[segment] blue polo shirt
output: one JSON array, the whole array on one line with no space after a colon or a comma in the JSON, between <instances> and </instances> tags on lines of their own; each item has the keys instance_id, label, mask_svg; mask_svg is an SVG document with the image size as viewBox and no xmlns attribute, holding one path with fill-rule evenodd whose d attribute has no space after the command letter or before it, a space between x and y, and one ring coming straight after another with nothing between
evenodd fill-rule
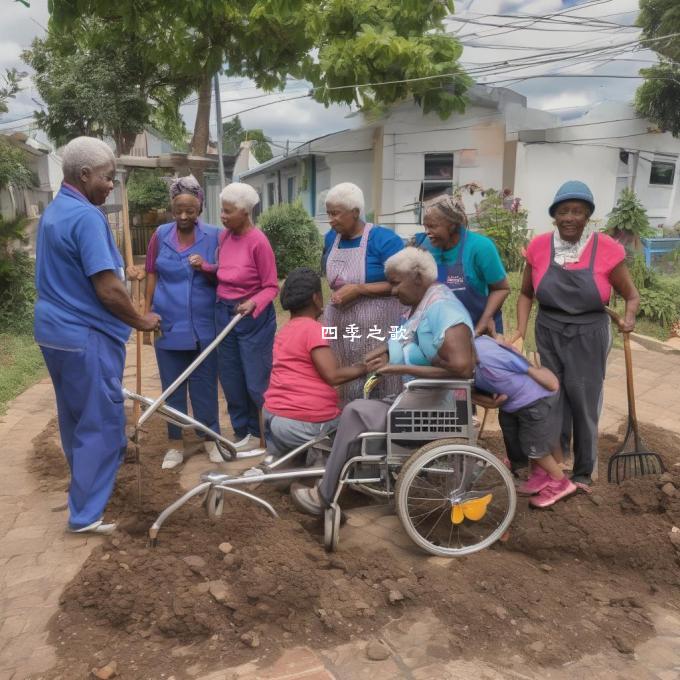
<instances>
[{"instance_id":1,"label":"blue polo shirt","mask_svg":"<svg viewBox=\"0 0 680 680\"><path fill-rule=\"evenodd\" d=\"M404 247L402 239L393 231L383 226L375 225L369 233L366 250L365 267L365 283L371 283L382 282L386 281L384 270L385 261ZM324 247L322 259L322 265L324 272L326 268L326 261L334 243L337 233L332 229L324 235ZM338 249L345 249L358 248L361 243L362 235L351 239L339 239Z\"/></svg>"},{"instance_id":2,"label":"blue polo shirt","mask_svg":"<svg viewBox=\"0 0 680 680\"><path fill-rule=\"evenodd\" d=\"M36 253L36 286L38 297L35 307L34 336L38 345L67 350L85 349L90 329L95 329L123 343L129 338L130 328L105 308L97 297L90 277L104 270L112 270L123 280L124 276L123 261L115 245L109 225L103 213L75 189L63 185L54 200L48 205L39 223Z\"/></svg>"},{"instance_id":3,"label":"blue polo shirt","mask_svg":"<svg viewBox=\"0 0 680 680\"><path fill-rule=\"evenodd\" d=\"M462 260L463 270L471 285L481 295L488 296L489 292L488 285L501 282L507 275L495 244L489 237L469 230L460 230L466 234ZM437 264L454 264L457 260L460 252L461 240L453 248L446 250L434 247L424 232L416 235L416 243L432 254Z\"/></svg>"}]
</instances>

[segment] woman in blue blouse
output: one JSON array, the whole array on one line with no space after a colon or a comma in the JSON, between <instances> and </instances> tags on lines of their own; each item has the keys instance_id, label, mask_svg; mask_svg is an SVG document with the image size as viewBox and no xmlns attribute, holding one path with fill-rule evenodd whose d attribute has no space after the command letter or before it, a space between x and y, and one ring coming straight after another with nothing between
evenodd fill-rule
<instances>
[{"instance_id":1,"label":"woman in blue blouse","mask_svg":"<svg viewBox=\"0 0 680 680\"><path fill-rule=\"evenodd\" d=\"M385 277L384 264L388 258L403 248L402 240L390 229L365 222L362 218L364 210L364 197L360 188L351 183L341 183L331 188L326 198L326 210L331 228L324 238L323 266L331 291L330 301L324 312L323 325L336 329L337 339L329 338L331 347L338 358L338 364L346 366L362 361L365 354L383 342L399 324L403 308L399 301L391 295L391 288ZM357 379L340 387L341 402L345 404L362 396L363 380ZM390 376L381 383L379 396L401 392L399 377Z\"/></svg>"},{"instance_id":2,"label":"woman in blue blouse","mask_svg":"<svg viewBox=\"0 0 680 680\"><path fill-rule=\"evenodd\" d=\"M203 189L193 176L176 179L170 189L172 213L175 221L159 226L152 236L147 250L146 267L147 274L146 295L147 311L152 310L162 315L161 328L163 335L154 342L162 387L166 389L193 361L215 336L215 309L216 301L215 284L204 274L195 270L189 263L189 257L198 253L207 263L214 263L218 240L219 228L204 223L199 219L203 205ZM213 352L168 399L168 405L187 414L187 390L190 397L194 418L219 434L217 390L217 355ZM166 469L175 467L184 461L182 432L176 425L168 424L169 449L165 455L162 466ZM206 442L205 447L211 462L222 462L222 458L214 442Z\"/></svg>"}]
</instances>

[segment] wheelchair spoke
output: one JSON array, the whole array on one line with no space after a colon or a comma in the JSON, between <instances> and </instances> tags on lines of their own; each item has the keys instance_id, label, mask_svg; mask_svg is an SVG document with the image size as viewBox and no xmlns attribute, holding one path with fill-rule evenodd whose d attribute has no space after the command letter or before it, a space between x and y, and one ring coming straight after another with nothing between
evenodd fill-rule
<instances>
[{"instance_id":1,"label":"wheelchair spoke","mask_svg":"<svg viewBox=\"0 0 680 680\"><path fill-rule=\"evenodd\" d=\"M442 517L446 513L448 509L445 507L441 514L439 516L434 524L431 528L429 532L425 535L425 539L428 540L431 534L439 523Z\"/></svg>"}]
</instances>

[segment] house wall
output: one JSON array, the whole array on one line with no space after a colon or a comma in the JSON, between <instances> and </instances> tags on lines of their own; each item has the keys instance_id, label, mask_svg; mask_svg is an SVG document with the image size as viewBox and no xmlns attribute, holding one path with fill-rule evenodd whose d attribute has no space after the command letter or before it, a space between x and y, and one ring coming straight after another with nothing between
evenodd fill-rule
<instances>
[{"instance_id":1,"label":"house wall","mask_svg":"<svg viewBox=\"0 0 680 680\"><path fill-rule=\"evenodd\" d=\"M578 147L556 144L529 144L519 143L517 150L517 157L515 195L521 198L521 206L528 211L528 226L536 234L552 230L553 226L548 210L557 190L562 183L571 179L578 179L587 183L594 195L596 207L592 220L605 220L613 204L618 163L618 150L593 147Z\"/></svg>"},{"instance_id":2,"label":"house wall","mask_svg":"<svg viewBox=\"0 0 680 680\"><path fill-rule=\"evenodd\" d=\"M419 223L419 204L426 154L452 152L454 157L452 182L457 185L475 182L484 187L500 188L503 181L503 163L505 139L505 122L502 114L489 108L470 106L463 116L453 116L445 122L433 115L423 115L420 109L413 107L399 111L384 122L382 223L392 227L402 236L407 237L421 230ZM466 209L470 212L474 211L474 202L466 198Z\"/></svg>"},{"instance_id":3,"label":"house wall","mask_svg":"<svg viewBox=\"0 0 680 680\"><path fill-rule=\"evenodd\" d=\"M596 205L594 218L603 225L614 206L621 190L626 186L634 190L647 210L651 225L671 226L680 220L680 141L669 134L655 132L649 121L637 118L632 107L624 104L600 106L584 118L545 132L546 144L519 143L518 148L515 195L522 197L522 205L529 210L529 225L539 233L552 228L547 209L560 184L570 179L578 179L587 183L593 192ZM671 187L649 184L652 160L674 161L676 167L674 183ZM621 150L629 153L628 165L623 164L619 158Z\"/></svg>"}]
</instances>

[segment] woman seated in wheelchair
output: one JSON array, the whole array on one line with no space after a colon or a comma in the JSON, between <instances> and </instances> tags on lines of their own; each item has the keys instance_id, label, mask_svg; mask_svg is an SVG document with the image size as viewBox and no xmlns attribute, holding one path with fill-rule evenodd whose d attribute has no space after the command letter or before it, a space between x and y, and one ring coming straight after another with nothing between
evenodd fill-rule
<instances>
[{"instance_id":1,"label":"woman seated in wheelchair","mask_svg":"<svg viewBox=\"0 0 680 680\"><path fill-rule=\"evenodd\" d=\"M364 376L368 371L364 362L340 368L327 340L322 336L322 326L317 320L323 309L321 280L318 274L309 268L299 268L290 272L279 295L282 308L290 312L290 319L276 335L273 350L273 366L269 386L265 393L264 414L268 455L277 458L291 450L335 428L339 419L338 394L335 387Z\"/></svg>"},{"instance_id":2,"label":"woman seated in wheelchair","mask_svg":"<svg viewBox=\"0 0 680 680\"><path fill-rule=\"evenodd\" d=\"M437 267L431 253L412 247L408 247L389 258L385 264L385 274L392 287L392 292L410 311L400 327L400 332L387 344L371 352L366 358L366 370L382 375L399 375L413 378L464 379L472 378L475 364L472 321L466 309L445 284L437 283ZM358 399L351 402L344 408L323 477L317 486L310 488L297 483L291 486L292 499L298 508L310 514L321 515L333 500L344 464L353 454L353 445L358 444L357 437L365 431L385 431L388 410L396 395L380 400Z\"/></svg>"},{"instance_id":3,"label":"woman seated in wheelchair","mask_svg":"<svg viewBox=\"0 0 680 680\"><path fill-rule=\"evenodd\" d=\"M548 368L532 366L513 346L487 336L481 336L475 339L477 362L475 373L475 387L478 392L474 397L475 402L486 407L499 407L499 420L509 461L512 468L523 466L528 458L530 466L530 477L517 488L520 494L533 496L528 503L534 508L546 508L574 493L578 489L564 474L560 465L562 452L558 446L561 427L561 413L558 378Z\"/></svg>"}]
</instances>

